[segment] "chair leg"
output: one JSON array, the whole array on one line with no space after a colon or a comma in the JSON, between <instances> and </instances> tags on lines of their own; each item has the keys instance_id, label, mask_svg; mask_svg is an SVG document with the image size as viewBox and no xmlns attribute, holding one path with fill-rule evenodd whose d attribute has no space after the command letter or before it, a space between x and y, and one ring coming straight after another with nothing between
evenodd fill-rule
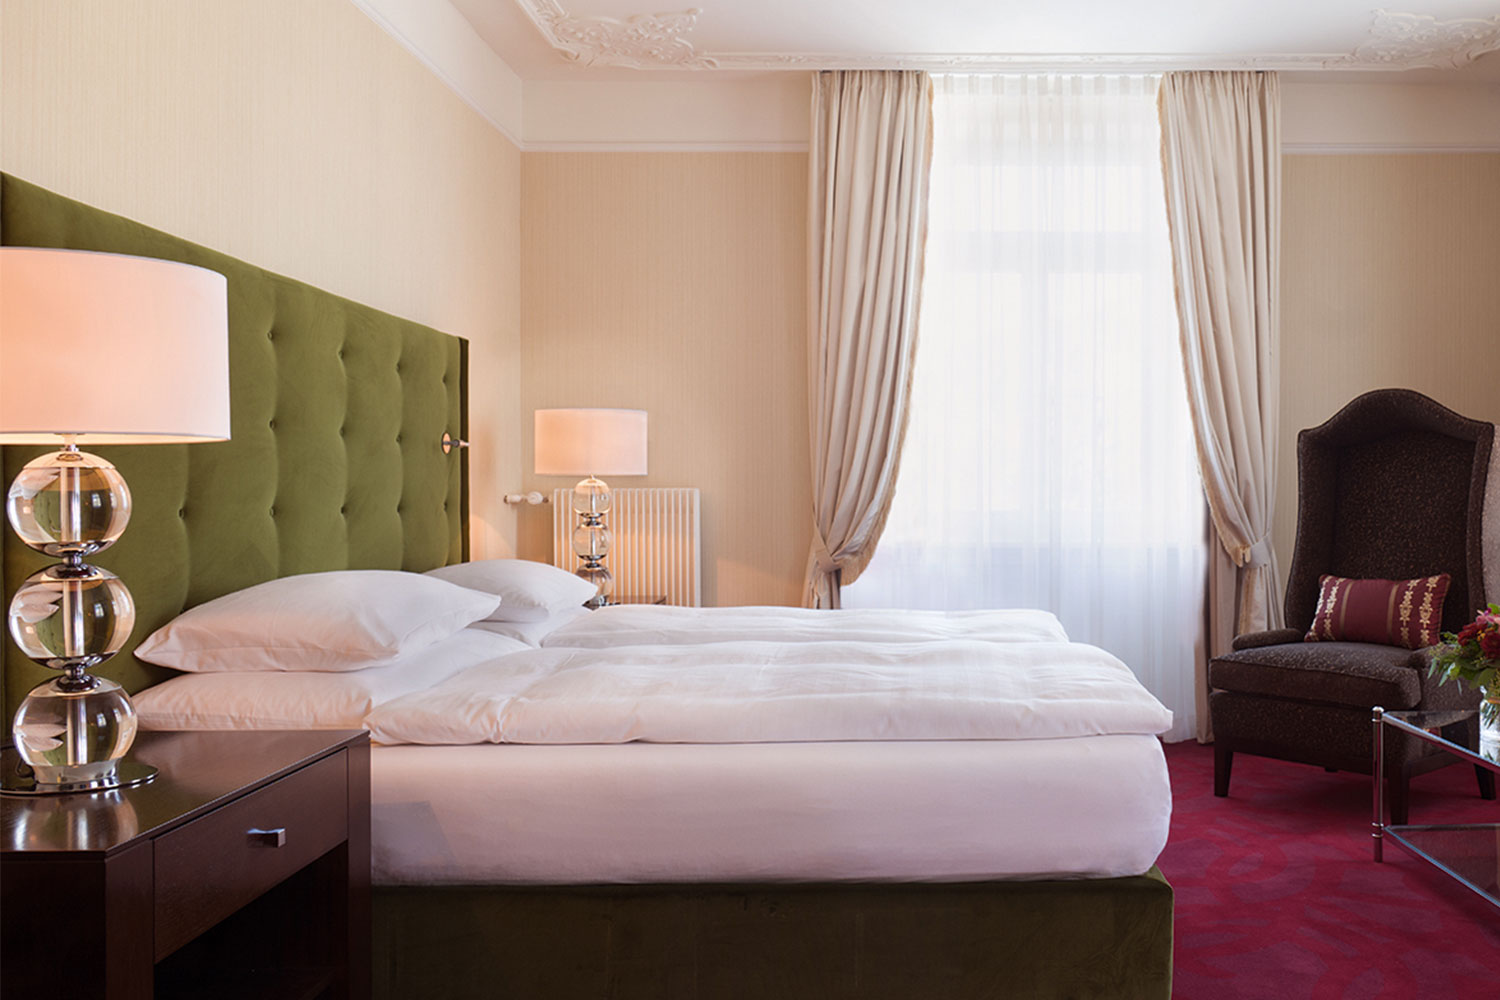
<instances>
[{"instance_id":1,"label":"chair leg","mask_svg":"<svg viewBox=\"0 0 1500 1000\"><path fill-rule=\"evenodd\" d=\"M1221 743L1215 742L1214 795L1218 797L1227 797L1229 788L1233 757L1233 752Z\"/></svg>"},{"instance_id":2,"label":"chair leg","mask_svg":"<svg viewBox=\"0 0 1500 1000\"><path fill-rule=\"evenodd\" d=\"M1387 797L1389 804L1389 824L1394 825L1404 825L1408 823L1409 816L1408 795L1408 777L1399 767L1387 777Z\"/></svg>"},{"instance_id":3,"label":"chair leg","mask_svg":"<svg viewBox=\"0 0 1500 1000\"><path fill-rule=\"evenodd\" d=\"M1479 765L1474 765L1481 798L1485 800L1495 800L1496 794L1495 773Z\"/></svg>"}]
</instances>

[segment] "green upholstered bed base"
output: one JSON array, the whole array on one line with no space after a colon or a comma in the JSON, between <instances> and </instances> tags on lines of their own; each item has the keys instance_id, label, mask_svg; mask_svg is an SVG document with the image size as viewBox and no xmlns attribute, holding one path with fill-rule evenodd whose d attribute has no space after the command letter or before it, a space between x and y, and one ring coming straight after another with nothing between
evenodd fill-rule
<instances>
[{"instance_id":1,"label":"green upholstered bed base","mask_svg":"<svg viewBox=\"0 0 1500 1000\"><path fill-rule=\"evenodd\" d=\"M141 639L188 607L265 580L298 573L348 568L429 569L467 557L467 459L461 448L444 455L439 442L444 432L466 439L467 342L264 270L6 175L0 175L0 241L7 245L78 248L176 260L220 271L228 278L232 441L209 444L89 448L118 465L132 490L135 509L122 540L94 561L120 575L135 597L139 617L130 645L98 671L135 692L173 673L136 660L130 653ZM21 655L7 635L3 657L6 720L25 693L50 674ZM6 602L26 576L54 560L32 553L5 525L0 549ZM3 448L5 486L39 448ZM66 372L38 372L54 381L65 392Z\"/></svg>"},{"instance_id":2,"label":"green upholstered bed base","mask_svg":"<svg viewBox=\"0 0 1500 1000\"><path fill-rule=\"evenodd\" d=\"M233 440L222 444L98 448L125 473L136 507L124 539L96 561L120 574L137 598L139 617L131 645L100 671L136 691L171 674L132 658L134 643L187 607L271 578L343 567L426 569L467 557L467 469L461 450L445 456L438 446L443 431L466 438L466 343L409 323L5 176L0 176L0 243L121 252L184 261L228 275ZM939 885L885 885L394 888L376 890L376 996L393 1000L500 998L504 1000L717 1000L721 998L916 1000L1167 998L1170 992L1173 892L1156 870L1143 877L1086 881ZM7 639L3 659L7 713L47 672L24 659ZM45 563L6 529L0 551L7 600L24 577ZM38 449L5 448L2 461L6 484Z\"/></svg>"},{"instance_id":3,"label":"green upholstered bed base","mask_svg":"<svg viewBox=\"0 0 1500 1000\"><path fill-rule=\"evenodd\" d=\"M753 886L467 887L376 888L374 904L376 1000L949 1000L1168 1000L1171 990L1173 893L1156 868L1144 876L1101 880L920 885L884 884Z\"/></svg>"}]
</instances>

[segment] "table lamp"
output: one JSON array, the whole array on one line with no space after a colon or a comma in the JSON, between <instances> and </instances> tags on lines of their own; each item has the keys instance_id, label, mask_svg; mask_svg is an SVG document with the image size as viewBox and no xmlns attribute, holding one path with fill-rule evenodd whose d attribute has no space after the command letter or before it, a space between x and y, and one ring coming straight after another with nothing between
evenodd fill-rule
<instances>
[{"instance_id":1,"label":"table lamp","mask_svg":"<svg viewBox=\"0 0 1500 1000\"><path fill-rule=\"evenodd\" d=\"M647 474L647 412L642 410L595 408L545 409L535 411L535 474L542 475L585 476L574 488L572 505L580 520L572 535L573 546L582 563L575 573L596 584L598 591L590 606L606 605L613 590L613 576L604 564L613 540L604 519L613 502L609 487L599 476L637 476Z\"/></svg>"},{"instance_id":2,"label":"table lamp","mask_svg":"<svg viewBox=\"0 0 1500 1000\"><path fill-rule=\"evenodd\" d=\"M91 672L125 646L133 629L136 609L128 588L113 574L83 561L115 543L128 523L132 499L123 477L108 461L80 450L79 445L175 443L229 439L227 280L216 272L176 262L95 252L0 246L0 444L58 444L61 449L28 462L10 486L6 500L8 521L27 546L63 560L26 578L8 608L9 633L23 654L61 674L33 688L16 711L12 728L18 754L33 771L32 784L6 786L8 792L40 794L109 789L150 780L156 769L122 759L135 738L138 719L122 686Z\"/></svg>"}]
</instances>

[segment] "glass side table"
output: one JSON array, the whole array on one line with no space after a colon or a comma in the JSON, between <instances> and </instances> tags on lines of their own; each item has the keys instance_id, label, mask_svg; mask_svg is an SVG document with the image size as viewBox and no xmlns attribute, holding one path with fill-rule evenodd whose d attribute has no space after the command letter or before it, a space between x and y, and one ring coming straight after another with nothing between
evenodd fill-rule
<instances>
[{"instance_id":1,"label":"glass side table","mask_svg":"<svg viewBox=\"0 0 1500 1000\"><path fill-rule=\"evenodd\" d=\"M1389 728L1433 744L1464 761L1500 774L1500 745L1486 743L1468 747L1441 735L1454 732L1450 727L1477 716L1477 709L1445 711L1409 711L1387 712L1377 706L1373 710L1374 779L1373 852L1376 863L1383 860L1383 844L1387 840L1433 866L1495 906L1500 908L1500 822L1426 825L1386 825L1385 820L1384 785L1384 742Z\"/></svg>"}]
</instances>

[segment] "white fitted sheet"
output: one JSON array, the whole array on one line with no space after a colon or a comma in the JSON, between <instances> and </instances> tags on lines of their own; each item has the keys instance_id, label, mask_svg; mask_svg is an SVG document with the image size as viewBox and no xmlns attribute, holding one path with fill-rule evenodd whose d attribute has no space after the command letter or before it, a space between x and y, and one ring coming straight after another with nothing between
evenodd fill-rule
<instances>
[{"instance_id":1,"label":"white fitted sheet","mask_svg":"<svg viewBox=\"0 0 1500 1000\"><path fill-rule=\"evenodd\" d=\"M745 881L952 881L1105 877L1141 874L1153 864L1166 841L1172 801L1160 741L1149 735L1102 735L1066 739L732 744L380 746L373 753L374 878L377 884L568 884Z\"/></svg>"}]
</instances>

